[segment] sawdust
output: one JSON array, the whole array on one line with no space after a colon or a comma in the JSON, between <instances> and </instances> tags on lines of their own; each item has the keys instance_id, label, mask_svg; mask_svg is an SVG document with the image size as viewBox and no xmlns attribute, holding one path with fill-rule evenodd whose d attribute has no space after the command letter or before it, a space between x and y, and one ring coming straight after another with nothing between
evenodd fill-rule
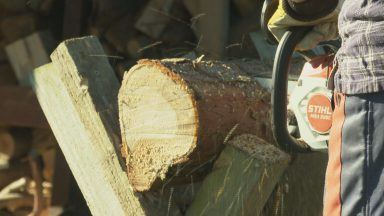
<instances>
[{"instance_id":1,"label":"sawdust","mask_svg":"<svg viewBox=\"0 0 384 216\"><path fill-rule=\"evenodd\" d=\"M255 158L266 163L276 163L290 157L290 156L275 146L258 137L254 135L248 134L245 134L238 136L228 142L228 145L231 145L242 151L243 151L249 154L250 156Z\"/></svg>"}]
</instances>

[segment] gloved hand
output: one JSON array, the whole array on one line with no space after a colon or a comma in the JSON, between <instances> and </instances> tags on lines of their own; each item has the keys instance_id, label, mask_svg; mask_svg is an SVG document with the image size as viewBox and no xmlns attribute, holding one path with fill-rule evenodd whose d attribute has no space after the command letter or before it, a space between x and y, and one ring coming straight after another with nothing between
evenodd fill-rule
<instances>
[{"instance_id":1,"label":"gloved hand","mask_svg":"<svg viewBox=\"0 0 384 216\"><path fill-rule=\"evenodd\" d=\"M307 34L301 42L297 45L296 50L308 50L316 47L317 44L323 41L331 40L337 38L338 34L338 29L337 22L341 4L339 1L339 6L332 12L324 17L311 21L302 21L293 18L287 14L283 7L283 0L279 0L279 4L278 8L274 14L271 18L268 23L268 27L271 32L276 38L278 40L280 40L284 34L290 27L297 26L314 26L312 30Z\"/></svg>"}]
</instances>

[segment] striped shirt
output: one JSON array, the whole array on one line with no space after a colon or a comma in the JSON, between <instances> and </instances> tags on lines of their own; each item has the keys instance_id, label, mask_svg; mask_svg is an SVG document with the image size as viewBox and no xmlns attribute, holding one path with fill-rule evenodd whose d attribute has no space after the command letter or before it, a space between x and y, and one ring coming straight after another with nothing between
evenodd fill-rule
<instances>
[{"instance_id":1,"label":"striped shirt","mask_svg":"<svg viewBox=\"0 0 384 216\"><path fill-rule=\"evenodd\" d=\"M342 40L342 46L337 55L336 59L338 66L338 70L335 75L335 91L350 94L355 94L379 92L384 90L384 0L345 0L339 16L339 33Z\"/></svg>"}]
</instances>

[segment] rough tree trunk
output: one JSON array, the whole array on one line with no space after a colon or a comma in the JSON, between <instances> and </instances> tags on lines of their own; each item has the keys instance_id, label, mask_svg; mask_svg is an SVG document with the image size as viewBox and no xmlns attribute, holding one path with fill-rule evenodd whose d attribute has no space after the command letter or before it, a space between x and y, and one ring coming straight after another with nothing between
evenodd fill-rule
<instances>
[{"instance_id":1,"label":"rough tree trunk","mask_svg":"<svg viewBox=\"0 0 384 216\"><path fill-rule=\"evenodd\" d=\"M168 184L170 180L162 182L165 177L172 180L184 178L190 180L187 176L202 167L215 159L228 139L234 135L250 133L271 141L271 134L269 129L269 94L263 91L251 74L258 73L266 73L270 69L259 62L239 62L233 63L194 61L182 59L170 59L161 61L142 60L125 75L119 95L120 122L122 135L123 146L122 150L127 159L128 175L133 187L138 191L145 191L162 184Z\"/></svg>"}]
</instances>

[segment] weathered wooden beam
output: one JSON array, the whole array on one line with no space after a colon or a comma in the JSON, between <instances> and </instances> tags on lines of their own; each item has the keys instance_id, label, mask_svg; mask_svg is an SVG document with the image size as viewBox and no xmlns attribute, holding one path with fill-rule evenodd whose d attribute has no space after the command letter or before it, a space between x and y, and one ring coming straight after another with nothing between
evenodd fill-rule
<instances>
[{"instance_id":1,"label":"weathered wooden beam","mask_svg":"<svg viewBox=\"0 0 384 216\"><path fill-rule=\"evenodd\" d=\"M118 126L117 103L117 96L119 84L97 38L93 37L67 40L60 44L51 56L53 63L36 69L34 76L34 88L37 94L39 101L78 184L91 210L93 215L156 215L164 213L163 205L154 207L150 201L145 201L145 196L134 193L120 160L118 152L120 140L120 134Z\"/></svg>"},{"instance_id":2,"label":"weathered wooden beam","mask_svg":"<svg viewBox=\"0 0 384 216\"><path fill-rule=\"evenodd\" d=\"M44 128L48 128L49 126L43 113L38 102L34 92L30 87L10 86L0 86L0 125L7 126L31 127Z\"/></svg>"},{"instance_id":3,"label":"weathered wooden beam","mask_svg":"<svg viewBox=\"0 0 384 216\"><path fill-rule=\"evenodd\" d=\"M13 68L17 78L20 84L28 86L29 84L29 76L35 68L41 66L50 62L49 54L53 51L56 44L53 38L49 32L36 32L7 46L6 47L6 52L9 60Z\"/></svg>"},{"instance_id":4,"label":"weathered wooden beam","mask_svg":"<svg viewBox=\"0 0 384 216\"><path fill-rule=\"evenodd\" d=\"M229 142L216 161L211 173L205 179L193 202L187 212L186 216L201 215L208 215L212 216L229 215L233 216L238 215L244 215L255 216L260 215L275 186L279 181L281 176L289 165L290 160L290 156L278 149L276 147L253 135L244 134L235 138Z\"/></svg>"}]
</instances>

